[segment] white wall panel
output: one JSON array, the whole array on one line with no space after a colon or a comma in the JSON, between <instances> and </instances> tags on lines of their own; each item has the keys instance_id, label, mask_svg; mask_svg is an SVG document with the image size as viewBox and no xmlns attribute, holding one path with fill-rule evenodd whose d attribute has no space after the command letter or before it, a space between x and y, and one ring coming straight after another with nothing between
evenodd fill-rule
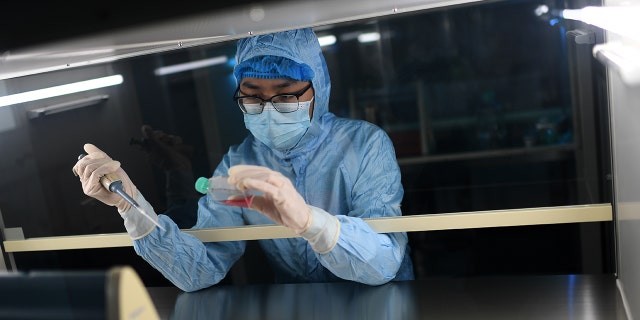
<instances>
[{"instance_id":1,"label":"white wall panel","mask_svg":"<svg viewBox=\"0 0 640 320\"><path fill-rule=\"evenodd\" d=\"M631 86L625 83L618 72L613 69L609 71L610 103L612 118L612 142L614 163L615 209L617 217L618 267L619 282L626 297L628 310L633 318L640 318L640 85ZM607 6L620 5L640 4L640 0L624 1L615 0L606 2ZM630 41L618 38L613 34L608 34L608 42L620 41L629 45L633 45ZM640 62L640 56L636 62Z\"/></svg>"}]
</instances>

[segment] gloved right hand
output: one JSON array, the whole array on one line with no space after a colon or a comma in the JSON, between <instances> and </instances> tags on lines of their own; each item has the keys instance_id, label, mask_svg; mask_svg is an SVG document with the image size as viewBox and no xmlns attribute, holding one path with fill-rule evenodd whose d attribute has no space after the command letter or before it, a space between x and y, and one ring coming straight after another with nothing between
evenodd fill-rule
<instances>
[{"instance_id":1,"label":"gloved right hand","mask_svg":"<svg viewBox=\"0 0 640 320\"><path fill-rule=\"evenodd\" d=\"M124 191L135 200L138 191L128 176L120 166L120 162L114 160L98 148L92 144L85 144L84 149L87 154L76 163L73 168L73 172L78 175L82 184L83 192L87 195L96 199L108 205L117 207L120 213L127 211L131 205L120 196L108 190L101 184L100 180L104 175L112 173L117 175L122 182Z\"/></svg>"}]
</instances>

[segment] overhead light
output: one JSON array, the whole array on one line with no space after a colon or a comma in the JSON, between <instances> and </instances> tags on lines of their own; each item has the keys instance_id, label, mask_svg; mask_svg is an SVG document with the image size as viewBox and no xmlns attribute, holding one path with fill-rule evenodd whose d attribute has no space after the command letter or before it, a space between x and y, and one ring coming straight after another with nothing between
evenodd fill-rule
<instances>
[{"instance_id":1,"label":"overhead light","mask_svg":"<svg viewBox=\"0 0 640 320\"><path fill-rule=\"evenodd\" d=\"M162 76L182 72L202 68L225 63L229 60L225 55L217 57L206 59L185 63L173 65L158 68L153 72L157 76Z\"/></svg>"},{"instance_id":2,"label":"overhead light","mask_svg":"<svg viewBox=\"0 0 640 320\"><path fill-rule=\"evenodd\" d=\"M640 56L640 49L617 42L595 45L593 49L593 54L597 59L618 72L624 82L629 85L635 86L640 84Z\"/></svg>"},{"instance_id":3,"label":"overhead light","mask_svg":"<svg viewBox=\"0 0 640 320\"><path fill-rule=\"evenodd\" d=\"M640 15L640 6L629 6L593 7L589 6L581 9L566 9L561 11L561 16L566 19L577 20L610 31L619 35L631 38L636 40L640 40L640 22L638 18Z\"/></svg>"},{"instance_id":4,"label":"overhead light","mask_svg":"<svg viewBox=\"0 0 640 320\"><path fill-rule=\"evenodd\" d=\"M541 16L546 14L549 13L550 10L548 6L546 5L539 5L534 11L536 15L537 16Z\"/></svg>"},{"instance_id":5,"label":"overhead light","mask_svg":"<svg viewBox=\"0 0 640 320\"><path fill-rule=\"evenodd\" d=\"M96 89L121 84L124 78L120 75L114 75L112 76L104 77L57 86L41 89L15 94L0 97L0 107L5 106L48 98Z\"/></svg>"},{"instance_id":6,"label":"overhead light","mask_svg":"<svg viewBox=\"0 0 640 320\"><path fill-rule=\"evenodd\" d=\"M377 32L372 32L370 33L363 33L359 35L358 36L357 38L360 43L365 43L378 41L380 38L380 34Z\"/></svg>"},{"instance_id":7,"label":"overhead light","mask_svg":"<svg viewBox=\"0 0 640 320\"><path fill-rule=\"evenodd\" d=\"M560 16L566 19L580 21L597 27L617 35L620 37L608 37L607 43L594 46L593 51L593 56L610 68L617 71L621 78L626 84L635 86L640 84L640 48L637 44L640 39L640 6L637 5L633 6L612 6L596 7L590 6L579 9L566 9L561 11Z\"/></svg>"},{"instance_id":8,"label":"overhead light","mask_svg":"<svg viewBox=\"0 0 640 320\"><path fill-rule=\"evenodd\" d=\"M336 37L333 35L328 35L326 36L322 36L318 37L318 40L321 47L325 46L329 46L335 44L336 40Z\"/></svg>"},{"instance_id":9,"label":"overhead light","mask_svg":"<svg viewBox=\"0 0 640 320\"><path fill-rule=\"evenodd\" d=\"M107 95L98 95L93 97L78 99L78 100L61 103L47 106L27 111L27 115L29 119L33 119L45 117L50 115L68 111L76 109L100 104L101 102L105 101L110 97Z\"/></svg>"}]
</instances>

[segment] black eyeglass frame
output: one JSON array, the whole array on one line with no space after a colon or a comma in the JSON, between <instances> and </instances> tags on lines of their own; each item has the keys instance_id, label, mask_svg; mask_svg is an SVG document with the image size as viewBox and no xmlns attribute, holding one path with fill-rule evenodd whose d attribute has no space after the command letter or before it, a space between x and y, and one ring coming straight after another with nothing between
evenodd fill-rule
<instances>
[{"instance_id":1,"label":"black eyeglass frame","mask_svg":"<svg viewBox=\"0 0 640 320\"><path fill-rule=\"evenodd\" d=\"M239 85L234 94L233 99L239 107L244 114L249 114L253 115L260 114L264 111L264 107L267 102L272 102L271 103L276 110L281 113L290 113L299 110L299 98L303 95L312 87L312 83L310 81L309 84L305 87L296 93L287 93L275 95L266 100L256 95L244 96L239 96L240 92L241 93ZM272 100L277 97L281 97L283 96L294 96L298 104L298 108L294 110L288 111L280 111ZM256 113L248 113L242 104L240 100L246 98L253 98L262 101L259 103L261 106L260 112Z\"/></svg>"}]
</instances>

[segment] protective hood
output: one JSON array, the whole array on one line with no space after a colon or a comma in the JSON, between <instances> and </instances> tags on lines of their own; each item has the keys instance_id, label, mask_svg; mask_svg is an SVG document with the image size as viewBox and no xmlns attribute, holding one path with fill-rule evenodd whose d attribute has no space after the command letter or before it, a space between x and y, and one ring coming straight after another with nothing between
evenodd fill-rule
<instances>
[{"instance_id":1,"label":"protective hood","mask_svg":"<svg viewBox=\"0 0 640 320\"><path fill-rule=\"evenodd\" d=\"M273 56L286 58L301 64L305 64L313 70L313 79L311 80L315 94L313 115L310 128L297 149L307 149L312 147L323 134L322 125L324 115L328 113L328 106L331 85L326 63L324 58L316 34L309 28L306 28L255 36L238 40L237 46L236 66L247 60L260 56ZM237 84L242 80L236 77Z\"/></svg>"}]
</instances>

